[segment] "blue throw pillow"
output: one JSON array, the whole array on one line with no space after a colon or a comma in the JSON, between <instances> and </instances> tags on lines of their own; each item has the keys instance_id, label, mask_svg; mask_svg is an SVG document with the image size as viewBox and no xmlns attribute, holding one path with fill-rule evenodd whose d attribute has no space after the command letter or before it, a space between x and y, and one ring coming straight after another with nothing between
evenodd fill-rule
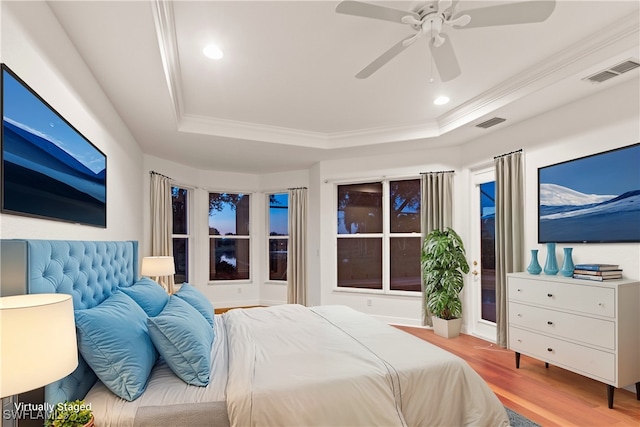
<instances>
[{"instance_id":1,"label":"blue throw pillow","mask_svg":"<svg viewBox=\"0 0 640 427\"><path fill-rule=\"evenodd\" d=\"M97 306L89 309L75 311L75 316L79 351L101 381L115 394L128 401L134 400L145 390L150 372L158 357L158 353L152 342L147 329L147 315L136 302L124 293L117 291Z\"/></svg>"},{"instance_id":2,"label":"blue throw pillow","mask_svg":"<svg viewBox=\"0 0 640 427\"><path fill-rule=\"evenodd\" d=\"M132 298L146 312L148 316L157 316L164 308L170 297L161 285L149 278L142 278L131 286L127 287L121 287L120 290Z\"/></svg>"},{"instance_id":3,"label":"blue throw pillow","mask_svg":"<svg viewBox=\"0 0 640 427\"><path fill-rule=\"evenodd\" d=\"M172 371L180 378L188 384L199 386L206 386L209 382L210 372L211 352L214 335L213 329L198 311L188 303L172 295L169 301L160 315L148 318L147 322L150 336L158 351Z\"/></svg>"},{"instance_id":4,"label":"blue throw pillow","mask_svg":"<svg viewBox=\"0 0 640 427\"><path fill-rule=\"evenodd\" d=\"M180 289L174 295L186 301L203 315L212 328L214 325L214 309L207 297L190 284L186 282L182 284Z\"/></svg>"}]
</instances>

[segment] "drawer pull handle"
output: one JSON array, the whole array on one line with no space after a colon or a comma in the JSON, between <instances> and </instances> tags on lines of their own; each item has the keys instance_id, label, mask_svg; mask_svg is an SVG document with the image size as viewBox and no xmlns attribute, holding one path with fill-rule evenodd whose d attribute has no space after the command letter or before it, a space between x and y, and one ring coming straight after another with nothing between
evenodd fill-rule
<instances>
[{"instance_id":1,"label":"drawer pull handle","mask_svg":"<svg viewBox=\"0 0 640 427\"><path fill-rule=\"evenodd\" d=\"M553 298L553 294L549 293L546 295L551 298L552 296Z\"/></svg>"},{"instance_id":2,"label":"drawer pull handle","mask_svg":"<svg viewBox=\"0 0 640 427\"><path fill-rule=\"evenodd\" d=\"M551 348L547 348L548 353L549 352L553 352L553 349Z\"/></svg>"},{"instance_id":3,"label":"drawer pull handle","mask_svg":"<svg viewBox=\"0 0 640 427\"><path fill-rule=\"evenodd\" d=\"M517 292L521 292L523 291L519 288L518 287Z\"/></svg>"},{"instance_id":4,"label":"drawer pull handle","mask_svg":"<svg viewBox=\"0 0 640 427\"><path fill-rule=\"evenodd\" d=\"M549 325L553 325L554 323L551 321L547 321L548 326Z\"/></svg>"},{"instance_id":5,"label":"drawer pull handle","mask_svg":"<svg viewBox=\"0 0 640 427\"><path fill-rule=\"evenodd\" d=\"M517 316L518 317L522 317L522 314L518 313Z\"/></svg>"},{"instance_id":6,"label":"drawer pull handle","mask_svg":"<svg viewBox=\"0 0 640 427\"><path fill-rule=\"evenodd\" d=\"M599 307L603 307L605 305L601 302L599 303L598 304Z\"/></svg>"}]
</instances>

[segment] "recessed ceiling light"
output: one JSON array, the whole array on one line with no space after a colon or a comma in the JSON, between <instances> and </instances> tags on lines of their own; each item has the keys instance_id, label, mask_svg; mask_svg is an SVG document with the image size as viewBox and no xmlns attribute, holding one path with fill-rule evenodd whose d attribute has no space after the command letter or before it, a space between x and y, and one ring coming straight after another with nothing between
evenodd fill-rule
<instances>
[{"instance_id":1,"label":"recessed ceiling light","mask_svg":"<svg viewBox=\"0 0 640 427\"><path fill-rule=\"evenodd\" d=\"M216 45L212 44L206 46L203 50L204 55L208 57L208 58L215 59L215 60L220 59L223 57L223 53L220 48Z\"/></svg>"},{"instance_id":2,"label":"recessed ceiling light","mask_svg":"<svg viewBox=\"0 0 640 427\"><path fill-rule=\"evenodd\" d=\"M450 100L449 97L445 96L441 95L443 96L439 96L432 102L436 105L443 105L447 104Z\"/></svg>"}]
</instances>

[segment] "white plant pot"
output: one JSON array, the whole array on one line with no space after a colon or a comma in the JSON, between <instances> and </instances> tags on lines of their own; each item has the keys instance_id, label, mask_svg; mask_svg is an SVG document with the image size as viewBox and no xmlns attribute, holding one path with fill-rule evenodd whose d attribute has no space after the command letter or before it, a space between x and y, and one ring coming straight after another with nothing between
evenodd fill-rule
<instances>
[{"instance_id":1,"label":"white plant pot","mask_svg":"<svg viewBox=\"0 0 640 427\"><path fill-rule=\"evenodd\" d=\"M462 323L462 319L458 318L449 320L445 320L434 316L432 316L432 320L434 332L436 335L447 338L451 338L455 337L459 335Z\"/></svg>"}]
</instances>

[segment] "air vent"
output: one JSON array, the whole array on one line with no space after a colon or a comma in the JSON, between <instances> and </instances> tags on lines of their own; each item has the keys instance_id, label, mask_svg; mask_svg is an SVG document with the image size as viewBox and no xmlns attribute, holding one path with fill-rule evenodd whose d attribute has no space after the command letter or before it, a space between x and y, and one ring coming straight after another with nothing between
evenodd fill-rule
<instances>
[{"instance_id":1,"label":"air vent","mask_svg":"<svg viewBox=\"0 0 640 427\"><path fill-rule=\"evenodd\" d=\"M476 125L474 126L481 128L486 129L506 121L506 119L498 117L495 117L490 119Z\"/></svg>"},{"instance_id":2,"label":"air vent","mask_svg":"<svg viewBox=\"0 0 640 427\"><path fill-rule=\"evenodd\" d=\"M592 82L593 83L600 83L607 80L634 69L640 67L640 63L636 60L629 59L610 68L606 70L601 71L583 79L583 80Z\"/></svg>"}]
</instances>

